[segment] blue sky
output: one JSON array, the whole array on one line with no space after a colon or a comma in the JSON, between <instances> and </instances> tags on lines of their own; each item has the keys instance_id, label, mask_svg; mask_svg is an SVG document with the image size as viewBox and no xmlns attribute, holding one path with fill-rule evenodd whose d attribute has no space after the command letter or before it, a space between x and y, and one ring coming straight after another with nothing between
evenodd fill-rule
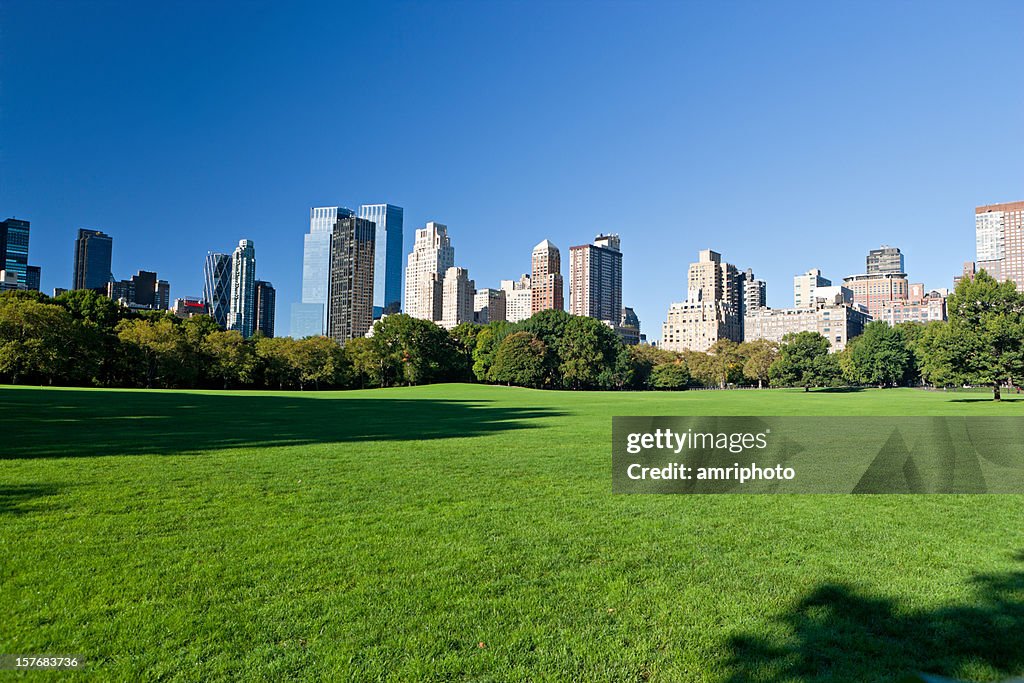
<instances>
[{"instance_id":1,"label":"blue sky","mask_svg":"<svg viewBox=\"0 0 1024 683\"><path fill-rule=\"evenodd\" d=\"M619 232L624 250L624 303L636 309L646 333L657 339L668 303L685 298L685 267L706 247L767 280L770 306L792 305L792 276L817 266L834 280L863 269L866 251L885 242L903 248L911 280L944 287L974 254L973 206L1024 198L1024 3L911 2L503 3L216 3L60 2L6 0L0 7L0 213L32 220L31 262L42 266L43 290L70 284L73 240L78 226L104 230L114 237L114 272L121 279L143 267L171 281L172 296L200 295L203 254L230 249L243 237L256 241L258 275L278 288L278 333L287 333L289 304L300 297L302 240L310 206L389 202L405 207L407 253L415 228L432 219L448 224L458 262L483 288L528 271L531 246L547 237L562 249L565 273L570 245L589 242L599 231Z\"/></svg>"}]
</instances>

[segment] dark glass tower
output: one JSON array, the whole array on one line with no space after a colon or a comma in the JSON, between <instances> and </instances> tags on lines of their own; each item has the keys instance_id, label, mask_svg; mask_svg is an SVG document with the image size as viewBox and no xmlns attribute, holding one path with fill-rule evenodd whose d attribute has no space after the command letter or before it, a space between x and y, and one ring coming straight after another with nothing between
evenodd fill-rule
<instances>
[{"instance_id":1,"label":"dark glass tower","mask_svg":"<svg viewBox=\"0 0 1024 683\"><path fill-rule=\"evenodd\" d=\"M26 289L28 278L28 257L30 222L13 218L10 218L2 222L0 232L6 233L0 237L0 255L4 256L0 264L0 269L16 275L18 289Z\"/></svg>"},{"instance_id":2,"label":"dark glass tower","mask_svg":"<svg viewBox=\"0 0 1024 683\"><path fill-rule=\"evenodd\" d=\"M270 282L259 280L255 282L256 331L261 332L264 336L273 338L275 334L276 290Z\"/></svg>"},{"instance_id":3,"label":"dark glass tower","mask_svg":"<svg viewBox=\"0 0 1024 683\"><path fill-rule=\"evenodd\" d=\"M79 229L75 245L74 269L72 289L89 289L105 291L107 284L113 280L111 266L112 238L100 231L84 229Z\"/></svg>"},{"instance_id":4,"label":"dark glass tower","mask_svg":"<svg viewBox=\"0 0 1024 683\"><path fill-rule=\"evenodd\" d=\"M331 238L331 255L330 286L328 300L328 326L329 336L341 343L353 338L364 336L373 322L373 302L375 247L375 225L372 221L351 216L337 218Z\"/></svg>"}]
</instances>

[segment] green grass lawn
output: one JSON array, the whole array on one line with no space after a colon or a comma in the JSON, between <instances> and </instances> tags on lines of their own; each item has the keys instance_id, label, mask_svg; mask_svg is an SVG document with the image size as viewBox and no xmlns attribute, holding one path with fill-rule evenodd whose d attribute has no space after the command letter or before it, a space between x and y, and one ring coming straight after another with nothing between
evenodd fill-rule
<instances>
[{"instance_id":1,"label":"green grass lawn","mask_svg":"<svg viewBox=\"0 0 1024 683\"><path fill-rule=\"evenodd\" d=\"M1024 401L987 402L988 393L873 390L854 392L751 391L667 393L570 393L465 385L328 393L193 392L0 388L0 653L83 654L90 678L121 680L336 680L613 681L894 680L900 673L921 670L989 681L1024 673L1024 496L612 496L609 474L612 415L857 415L1024 414Z\"/></svg>"}]
</instances>

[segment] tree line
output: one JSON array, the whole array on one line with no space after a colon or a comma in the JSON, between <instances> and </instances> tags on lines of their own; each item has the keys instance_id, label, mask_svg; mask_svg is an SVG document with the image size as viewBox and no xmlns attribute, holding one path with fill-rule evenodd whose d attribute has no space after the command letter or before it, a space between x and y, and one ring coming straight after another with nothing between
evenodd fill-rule
<instances>
[{"instance_id":1,"label":"tree line","mask_svg":"<svg viewBox=\"0 0 1024 683\"><path fill-rule=\"evenodd\" d=\"M520 323L461 324L449 332L433 323L402 314L390 315L375 323L372 337L350 340L343 346L326 337L245 339L236 331L223 331L206 315L182 320L164 311L133 312L97 293L85 290L66 292L53 299L37 292L4 292L0 297L0 382L111 387L320 389L381 387L447 382L477 382L537 388L581 390L676 390L699 387L766 386L828 387L849 385L892 386L928 384L934 386L986 385L998 400L1001 387L1015 386L1024 369L1024 298L1010 282L998 283L982 271L972 280L963 280L948 300L948 322L888 324L874 321L840 353L829 353L829 340L814 331L787 335L781 344L763 340L738 343L721 339L706 352L673 352L646 345L627 347L605 323L555 310L543 311Z\"/></svg>"}]
</instances>

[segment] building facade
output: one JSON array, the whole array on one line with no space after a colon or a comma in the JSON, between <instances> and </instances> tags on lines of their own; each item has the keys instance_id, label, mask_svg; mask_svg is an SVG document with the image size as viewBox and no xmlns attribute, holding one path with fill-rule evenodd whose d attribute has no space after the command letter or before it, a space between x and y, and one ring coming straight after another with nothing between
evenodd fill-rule
<instances>
[{"instance_id":1,"label":"building facade","mask_svg":"<svg viewBox=\"0 0 1024 683\"><path fill-rule=\"evenodd\" d=\"M440 321L443 313L443 280L449 268L454 266L454 249L448 236L447 226L434 222L428 222L425 227L416 231L413 251L409 254L406 270L406 313L414 317L434 321Z\"/></svg>"},{"instance_id":2,"label":"building facade","mask_svg":"<svg viewBox=\"0 0 1024 683\"><path fill-rule=\"evenodd\" d=\"M949 293L949 289L940 289L926 290L922 283L914 283L909 286L909 294L906 300L895 300L888 302L884 302L874 319L886 322L891 326L906 322L926 323L934 321L943 321L947 319L946 312L946 303Z\"/></svg>"},{"instance_id":3,"label":"building facade","mask_svg":"<svg viewBox=\"0 0 1024 683\"><path fill-rule=\"evenodd\" d=\"M374 319L386 314L401 312L403 237L403 228L404 212L403 208L387 204L371 204L359 206L359 217L374 222L376 230L375 234Z\"/></svg>"},{"instance_id":4,"label":"building facade","mask_svg":"<svg viewBox=\"0 0 1024 683\"><path fill-rule=\"evenodd\" d=\"M711 250L701 250L697 262L691 263L688 270L686 301L671 304L662 328L662 347L674 351L706 351L719 339L728 339L739 342L743 339L742 301L743 293L743 282L736 267L731 264L722 262L720 254Z\"/></svg>"},{"instance_id":5,"label":"building facade","mask_svg":"<svg viewBox=\"0 0 1024 683\"><path fill-rule=\"evenodd\" d=\"M500 289L505 292L506 318L507 322L518 322L529 319L532 314L532 294L531 279L528 274L522 274L519 280L501 280Z\"/></svg>"},{"instance_id":6,"label":"building facade","mask_svg":"<svg viewBox=\"0 0 1024 683\"><path fill-rule=\"evenodd\" d=\"M621 319L622 303L622 256L619 237L614 234L596 236L593 244L570 247L569 286L569 312L574 315L591 317L617 325Z\"/></svg>"},{"instance_id":7,"label":"building facade","mask_svg":"<svg viewBox=\"0 0 1024 683\"><path fill-rule=\"evenodd\" d=\"M877 249L870 250L866 258L866 274L871 275L875 275L891 273L905 273L905 266L904 257L899 248L883 245Z\"/></svg>"},{"instance_id":8,"label":"building facade","mask_svg":"<svg viewBox=\"0 0 1024 683\"><path fill-rule=\"evenodd\" d=\"M801 275L794 276L794 308L804 308L812 306L815 300L817 287L827 287L832 286L831 280L823 277L820 269L814 268Z\"/></svg>"},{"instance_id":9,"label":"building facade","mask_svg":"<svg viewBox=\"0 0 1024 683\"><path fill-rule=\"evenodd\" d=\"M808 331L817 332L829 340L831 352L842 351L851 339L861 334L865 325L872 319L863 307L847 303L840 296L830 302L820 298L814 306L798 308L776 309L765 308L748 311L745 322L745 341L764 339L781 343L786 334Z\"/></svg>"},{"instance_id":10,"label":"building facade","mask_svg":"<svg viewBox=\"0 0 1024 683\"><path fill-rule=\"evenodd\" d=\"M100 291L105 291L107 284L113 280L111 265L112 259L112 238L101 231L83 229L79 229L75 245L74 265L72 289L88 289Z\"/></svg>"},{"instance_id":11,"label":"building facade","mask_svg":"<svg viewBox=\"0 0 1024 683\"><path fill-rule=\"evenodd\" d=\"M232 257L228 254L208 252L204 264L204 287L203 294L207 307L207 312L222 329L227 329L231 295L232 267Z\"/></svg>"},{"instance_id":12,"label":"building facade","mask_svg":"<svg viewBox=\"0 0 1024 683\"><path fill-rule=\"evenodd\" d=\"M351 339L365 336L373 323L373 296L376 249L375 242L375 223L350 215L338 217L331 237L331 271L328 313L328 336L342 344Z\"/></svg>"},{"instance_id":13,"label":"building facade","mask_svg":"<svg viewBox=\"0 0 1024 683\"><path fill-rule=\"evenodd\" d=\"M338 206L310 208L309 232L304 237L301 306L292 306L291 333L295 338L323 335L327 329L327 311L331 272L331 237L338 217L353 216L354 212L350 209Z\"/></svg>"},{"instance_id":14,"label":"building facade","mask_svg":"<svg viewBox=\"0 0 1024 683\"><path fill-rule=\"evenodd\" d=\"M984 270L1000 282L1007 280L1014 282L1019 291L1024 291L1024 201L980 206L975 208L976 250L977 270Z\"/></svg>"},{"instance_id":15,"label":"building facade","mask_svg":"<svg viewBox=\"0 0 1024 683\"><path fill-rule=\"evenodd\" d=\"M843 281L844 286L850 289L853 294L853 302L866 308L873 318L881 317L883 308L895 301L906 301L909 294L909 284L905 273L881 273L879 274L859 274L846 277Z\"/></svg>"},{"instance_id":16,"label":"building facade","mask_svg":"<svg viewBox=\"0 0 1024 683\"><path fill-rule=\"evenodd\" d=\"M16 288L21 290L30 289L38 290L38 282L34 288L29 286L30 280L28 259L29 255L30 229L30 222L14 218L9 218L0 223L0 270L5 270L9 278L12 273L16 279Z\"/></svg>"},{"instance_id":17,"label":"building facade","mask_svg":"<svg viewBox=\"0 0 1024 683\"><path fill-rule=\"evenodd\" d=\"M560 252L554 244L545 239L534 248L532 254L531 297L531 315L544 310L564 310L564 291L563 280L560 269Z\"/></svg>"},{"instance_id":18,"label":"building facade","mask_svg":"<svg viewBox=\"0 0 1024 683\"><path fill-rule=\"evenodd\" d=\"M109 298L122 303L132 309L151 310L167 310L170 306L170 286L167 281L158 279L156 272L140 270L128 280L112 281L107 283L106 294Z\"/></svg>"},{"instance_id":19,"label":"building facade","mask_svg":"<svg viewBox=\"0 0 1024 683\"><path fill-rule=\"evenodd\" d=\"M239 331L244 338L250 338L255 332L255 278L256 262L254 241L242 238L231 256L231 282L229 298L228 329Z\"/></svg>"},{"instance_id":20,"label":"building facade","mask_svg":"<svg viewBox=\"0 0 1024 683\"><path fill-rule=\"evenodd\" d=\"M749 268L740 275L743 289L742 305L744 317L747 311L767 307L766 288L766 282L755 277L752 269Z\"/></svg>"},{"instance_id":21,"label":"building facade","mask_svg":"<svg viewBox=\"0 0 1024 683\"><path fill-rule=\"evenodd\" d=\"M463 322L474 322L474 312L475 282L469 279L468 269L457 267L451 267L446 272L443 282L443 298L441 326L450 330Z\"/></svg>"},{"instance_id":22,"label":"building facade","mask_svg":"<svg viewBox=\"0 0 1024 683\"><path fill-rule=\"evenodd\" d=\"M641 343L640 321L634 310L630 307L623 307L619 324L612 327L625 345L637 345Z\"/></svg>"},{"instance_id":23,"label":"building facade","mask_svg":"<svg viewBox=\"0 0 1024 683\"><path fill-rule=\"evenodd\" d=\"M507 320L506 299L506 292L502 289L483 288L477 291L474 297L473 309L474 313L473 318L476 323L483 325L493 322L503 321Z\"/></svg>"},{"instance_id":24,"label":"building facade","mask_svg":"<svg viewBox=\"0 0 1024 683\"><path fill-rule=\"evenodd\" d=\"M275 337L276 303L276 290L270 282L256 279L255 286L255 309L256 315L255 324L256 332L260 332L266 337L271 338Z\"/></svg>"},{"instance_id":25,"label":"building facade","mask_svg":"<svg viewBox=\"0 0 1024 683\"><path fill-rule=\"evenodd\" d=\"M33 291L40 291L41 279L41 269L39 266L27 265L26 284L26 289Z\"/></svg>"},{"instance_id":26,"label":"building facade","mask_svg":"<svg viewBox=\"0 0 1024 683\"><path fill-rule=\"evenodd\" d=\"M172 312L177 318L188 319L200 315L207 315L207 307L205 299L201 297L182 297L176 299L172 308Z\"/></svg>"}]
</instances>

